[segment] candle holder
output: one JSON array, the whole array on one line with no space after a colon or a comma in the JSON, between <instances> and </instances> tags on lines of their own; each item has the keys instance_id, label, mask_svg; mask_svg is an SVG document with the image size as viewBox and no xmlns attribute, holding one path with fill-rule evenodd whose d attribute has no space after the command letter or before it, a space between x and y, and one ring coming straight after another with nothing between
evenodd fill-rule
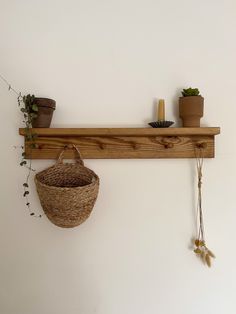
<instances>
[{"instance_id":1,"label":"candle holder","mask_svg":"<svg viewBox=\"0 0 236 314\"><path fill-rule=\"evenodd\" d=\"M151 127L156 128L167 128L171 126L171 125L175 123L173 121L169 121L159 120L157 121L156 121L148 123Z\"/></svg>"}]
</instances>

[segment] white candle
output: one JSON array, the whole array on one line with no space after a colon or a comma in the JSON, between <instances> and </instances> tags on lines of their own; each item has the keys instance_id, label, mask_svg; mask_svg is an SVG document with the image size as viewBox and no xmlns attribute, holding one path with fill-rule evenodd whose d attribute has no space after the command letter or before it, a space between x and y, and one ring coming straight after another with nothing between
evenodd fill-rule
<instances>
[{"instance_id":1,"label":"white candle","mask_svg":"<svg viewBox=\"0 0 236 314\"><path fill-rule=\"evenodd\" d=\"M164 99L160 99L158 105L158 113L157 120L160 121L165 121L165 103Z\"/></svg>"}]
</instances>

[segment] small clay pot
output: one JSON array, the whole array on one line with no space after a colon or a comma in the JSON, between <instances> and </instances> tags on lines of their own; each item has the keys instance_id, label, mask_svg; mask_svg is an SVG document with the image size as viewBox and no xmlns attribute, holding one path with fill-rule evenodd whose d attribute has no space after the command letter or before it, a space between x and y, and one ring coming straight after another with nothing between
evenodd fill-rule
<instances>
[{"instance_id":1,"label":"small clay pot","mask_svg":"<svg viewBox=\"0 0 236 314\"><path fill-rule=\"evenodd\" d=\"M200 120L202 116L203 118L204 104L204 98L201 96L188 96L186 97L180 97L179 100L179 115L183 122L183 127L200 127Z\"/></svg>"},{"instance_id":2,"label":"small clay pot","mask_svg":"<svg viewBox=\"0 0 236 314\"><path fill-rule=\"evenodd\" d=\"M37 117L32 121L32 127L35 128L49 128L50 126L53 114L54 111L56 107L56 103L54 100L46 98L40 98L36 97L34 101L34 102L38 107Z\"/></svg>"}]
</instances>

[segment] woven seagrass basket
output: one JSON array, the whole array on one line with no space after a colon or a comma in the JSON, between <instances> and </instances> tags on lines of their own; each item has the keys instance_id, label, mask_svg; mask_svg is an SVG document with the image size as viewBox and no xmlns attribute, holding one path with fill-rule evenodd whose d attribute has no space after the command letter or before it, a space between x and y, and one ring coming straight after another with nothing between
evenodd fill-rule
<instances>
[{"instance_id":1,"label":"woven seagrass basket","mask_svg":"<svg viewBox=\"0 0 236 314\"><path fill-rule=\"evenodd\" d=\"M74 145L78 156L75 163L63 163L63 157L64 149L61 153L55 165L44 170L36 174L35 178L35 182L41 205L46 215L52 223L60 227L67 228L71 228L79 225L85 221L89 217L97 198L99 187L99 177L91 170L85 167L79 151Z\"/></svg>"}]
</instances>

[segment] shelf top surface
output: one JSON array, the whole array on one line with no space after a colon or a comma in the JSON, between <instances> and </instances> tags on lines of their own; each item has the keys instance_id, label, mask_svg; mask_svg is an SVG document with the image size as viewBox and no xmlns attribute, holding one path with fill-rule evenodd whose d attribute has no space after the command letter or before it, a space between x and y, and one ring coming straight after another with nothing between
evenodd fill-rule
<instances>
[{"instance_id":1,"label":"shelf top surface","mask_svg":"<svg viewBox=\"0 0 236 314\"><path fill-rule=\"evenodd\" d=\"M187 127L181 128L148 128L150 127L144 128L135 128L129 127L131 128L35 128L31 130L39 136L151 136L166 135L172 136L183 135L181 136L188 135L210 135L214 136L220 133L220 127L210 127L188 128ZM24 127L19 129L19 134L25 136L25 131Z\"/></svg>"}]
</instances>

